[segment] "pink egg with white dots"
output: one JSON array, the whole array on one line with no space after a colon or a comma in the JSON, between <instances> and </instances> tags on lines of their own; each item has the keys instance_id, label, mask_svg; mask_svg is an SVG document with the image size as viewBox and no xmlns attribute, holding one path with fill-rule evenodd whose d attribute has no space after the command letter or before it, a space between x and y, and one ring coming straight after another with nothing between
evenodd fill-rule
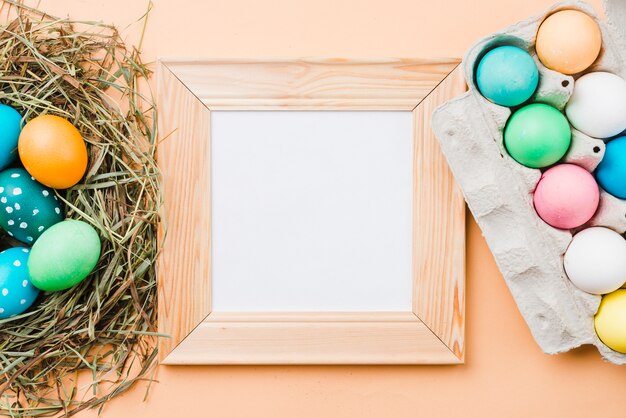
<instances>
[{"instance_id":1,"label":"pink egg with white dots","mask_svg":"<svg viewBox=\"0 0 626 418\"><path fill-rule=\"evenodd\" d=\"M592 174L580 167L572 164L560 164L544 172L536 187L533 198L535 209L540 218L553 227L561 229L570 229L578 227L589 221L597 210L599 202L599 188Z\"/></svg>"}]
</instances>

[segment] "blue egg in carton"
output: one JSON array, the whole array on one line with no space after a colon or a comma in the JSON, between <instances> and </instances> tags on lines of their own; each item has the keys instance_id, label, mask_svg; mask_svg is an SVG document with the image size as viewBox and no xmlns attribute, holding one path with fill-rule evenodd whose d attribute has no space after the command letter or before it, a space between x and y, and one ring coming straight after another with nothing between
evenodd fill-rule
<instances>
[{"instance_id":1,"label":"blue egg in carton","mask_svg":"<svg viewBox=\"0 0 626 418\"><path fill-rule=\"evenodd\" d=\"M503 276L535 340L545 353L556 354L587 344L595 345L605 359L617 364L626 364L626 355L613 350L602 343L594 330L594 317L602 297L581 291L568 279L563 266L563 256L577 230L556 229L543 221L536 213L533 204L533 193L543 170L523 166L508 155L503 143L504 127L518 103L533 87L531 65L518 54L517 59L524 63L528 85L522 85L514 95L520 95L508 103L487 90L480 62L501 47L517 48L532 58L538 71L538 82L529 99L522 103L544 103L563 111L574 90L575 80L589 72L609 72L626 79L626 2L622 0L606 0L604 4L607 19L600 19L589 4L576 0L557 3L542 13L480 40L466 53L462 65L468 87L467 93L444 104L433 113L432 126L453 173L463 192L469 208L481 229ZM581 74L567 75L547 68L540 61L535 50L537 32L542 22L550 15L561 10L577 10L587 14L598 23L602 34L602 48L595 62ZM573 128L571 146L560 162L575 164L593 173L607 151L605 140L593 138ZM599 207L593 218L581 228L603 225L623 235L626 230L626 201L601 190Z\"/></svg>"}]
</instances>

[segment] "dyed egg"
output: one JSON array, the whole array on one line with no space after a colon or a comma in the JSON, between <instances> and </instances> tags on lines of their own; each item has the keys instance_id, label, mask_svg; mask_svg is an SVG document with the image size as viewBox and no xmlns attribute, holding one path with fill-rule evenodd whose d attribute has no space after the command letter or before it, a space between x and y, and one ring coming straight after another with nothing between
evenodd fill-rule
<instances>
[{"instance_id":1,"label":"dyed egg","mask_svg":"<svg viewBox=\"0 0 626 418\"><path fill-rule=\"evenodd\" d=\"M23 168L12 168L0 172L0 226L11 236L25 243L30 244L37 240L44 231L53 225L63 220L63 213L60 203L52 190L45 187L36 181Z\"/></svg>"},{"instance_id":2,"label":"dyed egg","mask_svg":"<svg viewBox=\"0 0 626 418\"><path fill-rule=\"evenodd\" d=\"M569 124L564 115L555 108L545 104L536 103L521 108L510 117L504 132L504 144L510 156L521 164L533 168L541 168L557 163L566 153L571 143L571 132Z\"/></svg>"},{"instance_id":3,"label":"dyed egg","mask_svg":"<svg viewBox=\"0 0 626 418\"><path fill-rule=\"evenodd\" d=\"M551 168L542 174L534 193L533 200L537 214L547 223L555 228L568 229L579 227L591 219L597 209L599 202L599 189L592 175L584 169L578 166L570 164L562 164Z\"/></svg>"},{"instance_id":4,"label":"dyed egg","mask_svg":"<svg viewBox=\"0 0 626 418\"><path fill-rule=\"evenodd\" d=\"M573 93L566 107L566 115L573 126L578 130L592 137L599 138L609 138L619 134L626 129L626 81L616 75L605 72L595 72L584 75L575 81Z\"/></svg>"},{"instance_id":5,"label":"dyed egg","mask_svg":"<svg viewBox=\"0 0 626 418\"><path fill-rule=\"evenodd\" d=\"M18 148L20 158L27 171L39 182L49 187L59 189L66 189L78 183L86 171L88 159L86 145L78 130L67 120L58 116L50 115L42 115L33 119L26 124L20 134Z\"/></svg>"},{"instance_id":6,"label":"dyed egg","mask_svg":"<svg viewBox=\"0 0 626 418\"><path fill-rule=\"evenodd\" d=\"M44 291L58 291L67 289L81 282L93 270L99 258L101 248L99 236L92 226L84 222L76 220L66 220L49 227L34 244L28 262L28 267L33 285Z\"/></svg>"},{"instance_id":7,"label":"dyed egg","mask_svg":"<svg viewBox=\"0 0 626 418\"><path fill-rule=\"evenodd\" d=\"M532 96L538 85L539 75L536 64L532 57L524 50L513 46L501 46L490 51L480 60L476 72L476 82L481 94L489 100L499 105L506 106L517 106L528 100Z\"/></svg>"},{"instance_id":8,"label":"dyed egg","mask_svg":"<svg viewBox=\"0 0 626 418\"><path fill-rule=\"evenodd\" d=\"M564 74L576 74L586 69L593 64L600 52L602 44L602 38L599 26L590 16L582 12L574 10L562 10L551 15L543 21L538 31L535 47L540 60L546 67Z\"/></svg>"},{"instance_id":9,"label":"dyed egg","mask_svg":"<svg viewBox=\"0 0 626 418\"><path fill-rule=\"evenodd\" d=\"M603 343L611 349L622 353L626 353L626 289L622 289L603 296L597 312L594 319L595 329L598 336Z\"/></svg>"},{"instance_id":10,"label":"dyed egg","mask_svg":"<svg viewBox=\"0 0 626 418\"><path fill-rule=\"evenodd\" d=\"M594 294L604 294L612 292L620 288L626 281L626 240L618 233L610 229L602 227L591 227L578 232L573 238L564 256L564 267L568 277L574 285L586 292Z\"/></svg>"},{"instance_id":11,"label":"dyed egg","mask_svg":"<svg viewBox=\"0 0 626 418\"><path fill-rule=\"evenodd\" d=\"M14 108L0 103L0 170L2 170L10 165L17 158L17 152L18 140L21 130L21 116Z\"/></svg>"},{"instance_id":12,"label":"dyed egg","mask_svg":"<svg viewBox=\"0 0 626 418\"><path fill-rule=\"evenodd\" d=\"M596 180L603 189L612 195L622 199L626 199L626 137L623 136L612 140L606 144L606 149L604 157L596 168L595 173Z\"/></svg>"},{"instance_id":13,"label":"dyed egg","mask_svg":"<svg viewBox=\"0 0 626 418\"><path fill-rule=\"evenodd\" d=\"M20 247L13 247L0 253L0 319L8 318L22 313L28 309L36 299L40 291L32 285L29 274L27 264L29 256L29 249Z\"/></svg>"}]
</instances>

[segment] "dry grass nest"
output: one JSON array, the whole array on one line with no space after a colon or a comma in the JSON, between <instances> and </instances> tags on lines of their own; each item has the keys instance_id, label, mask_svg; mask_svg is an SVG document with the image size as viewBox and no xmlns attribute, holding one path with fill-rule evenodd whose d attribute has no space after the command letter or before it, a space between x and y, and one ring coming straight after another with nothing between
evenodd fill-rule
<instances>
[{"instance_id":1,"label":"dry grass nest","mask_svg":"<svg viewBox=\"0 0 626 418\"><path fill-rule=\"evenodd\" d=\"M0 31L0 102L16 108L27 121L38 115L47 113L61 116L69 120L80 130L88 145L89 165L82 181L71 189L57 191L58 197L64 204L68 218L80 219L90 224L99 232L102 242L101 258L92 274L80 284L66 291L42 294L31 309L20 315L0 322L0 414L17 417L73 415L86 408L102 406L104 402L128 389L137 380L150 379L155 361L156 285L157 228L161 201L156 154L156 114L152 97L141 95L139 87L149 77L149 72L141 61L138 50L126 47L114 27L95 22L82 22L56 18L9 0L3 0L2 13L10 18ZM19 244L0 231L0 250Z\"/></svg>"}]
</instances>

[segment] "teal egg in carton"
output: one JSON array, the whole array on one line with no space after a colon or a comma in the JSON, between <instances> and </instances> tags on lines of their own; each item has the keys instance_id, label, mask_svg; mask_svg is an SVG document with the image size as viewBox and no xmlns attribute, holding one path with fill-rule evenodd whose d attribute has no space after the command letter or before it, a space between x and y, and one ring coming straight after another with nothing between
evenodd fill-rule
<instances>
[{"instance_id":1,"label":"teal egg in carton","mask_svg":"<svg viewBox=\"0 0 626 418\"><path fill-rule=\"evenodd\" d=\"M572 164L584 169L583 178L591 177L605 156L607 139L595 137L573 122L568 131L559 127L560 143L551 145L550 154L534 155L535 148L509 152L505 139L505 132L512 115L525 106L540 103L558 110L564 117L578 80L588 73L607 72L626 80L626 36L622 28L626 22L626 1L608 0L604 3L607 19L600 19L591 6L581 1L568 1L557 3L541 14L518 23L478 41L468 51L461 64L469 88L466 93L442 105L433 113L432 126L441 148L516 302L536 341L544 352L553 354L567 351L585 344L595 345L605 359L617 364L626 364L626 355L610 348L599 338L594 326L594 318L602 299L601 295L585 292L571 282L564 269L563 258L575 234L590 227L601 226L623 235L626 231L626 201L598 188L592 215L575 224L559 223L559 219L539 216L534 195L538 184L547 171L564 164ZM552 70L542 63L536 51L537 33L542 23L550 16L563 10L575 10L586 14L597 23L601 33L601 48L594 62L583 71L573 74ZM480 67L482 61L500 47L513 47L527 53L535 62L538 74L535 86L527 59L514 50L508 50L518 62L509 73L497 68L489 72ZM489 84L488 73L511 80L514 93L504 92ZM532 133L522 130L523 141L533 141ZM559 115L547 114L537 116L558 120ZM581 187L573 184L572 194L578 193ZM517 83L517 75L527 82ZM506 141L516 139L510 133ZM511 103L505 100L514 97Z\"/></svg>"}]
</instances>

